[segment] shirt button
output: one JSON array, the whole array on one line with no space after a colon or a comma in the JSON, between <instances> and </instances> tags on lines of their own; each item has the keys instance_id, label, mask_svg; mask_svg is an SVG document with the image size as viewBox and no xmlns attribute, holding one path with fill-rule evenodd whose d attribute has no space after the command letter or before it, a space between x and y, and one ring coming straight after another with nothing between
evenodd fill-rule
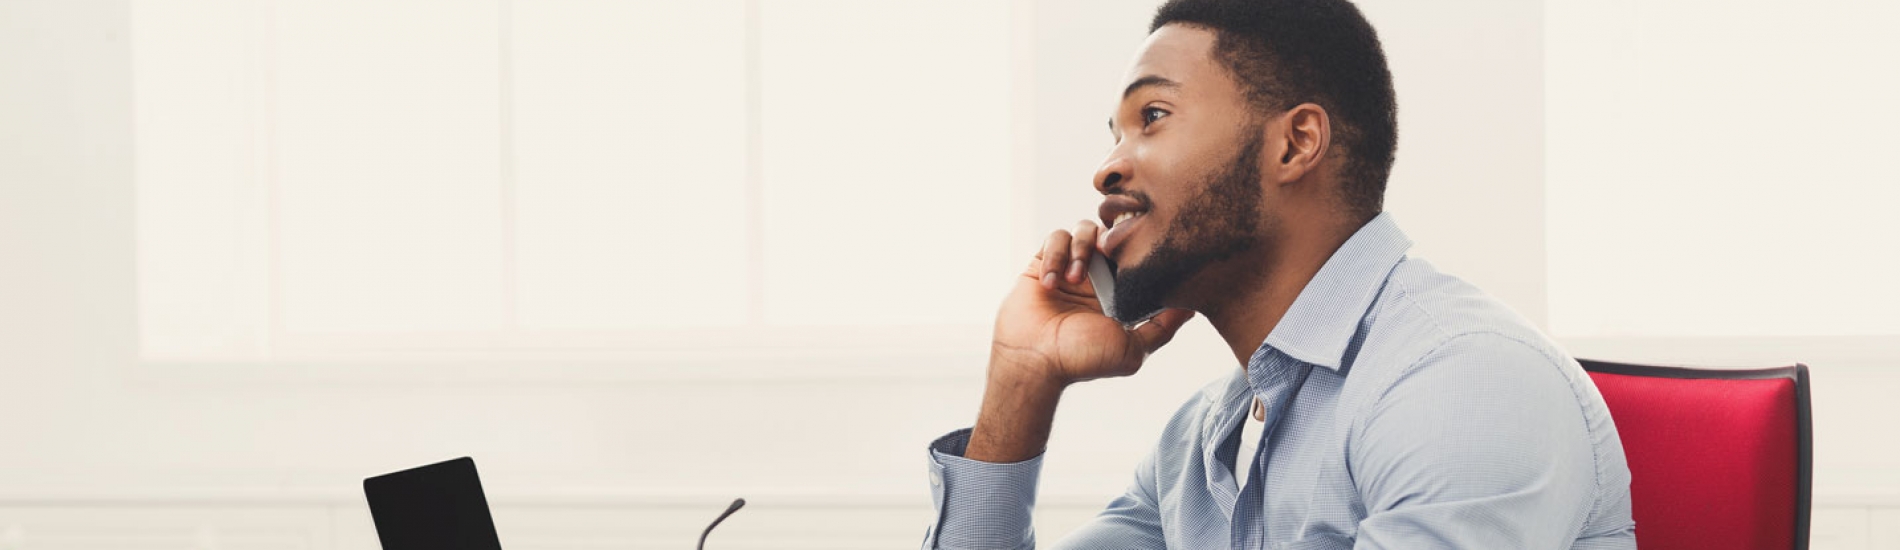
<instances>
[{"instance_id":1,"label":"shirt button","mask_svg":"<svg viewBox=\"0 0 1900 550\"><path fill-rule=\"evenodd\" d=\"M940 473L936 471L932 470L929 475L930 479L930 484L934 487L941 486L942 482L942 478Z\"/></svg>"}]
</instances>

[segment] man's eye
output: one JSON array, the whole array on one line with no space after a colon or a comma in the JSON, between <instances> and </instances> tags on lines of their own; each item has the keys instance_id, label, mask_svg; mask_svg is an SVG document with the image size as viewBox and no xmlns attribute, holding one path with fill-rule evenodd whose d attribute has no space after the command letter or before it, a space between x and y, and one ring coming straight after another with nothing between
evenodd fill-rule
<instances>
[{"instance_id":1,"label":"man's eye","mask_svg":"<svg viewBox=\"0 0 1900 550\"><path fill-rule=\"evenodd\" d=\"M1151 124L1168 114L1168 112L1157 108L1150 107L1142 110L1142 118L1145 125Z\"/></svg>"}]
</instances>

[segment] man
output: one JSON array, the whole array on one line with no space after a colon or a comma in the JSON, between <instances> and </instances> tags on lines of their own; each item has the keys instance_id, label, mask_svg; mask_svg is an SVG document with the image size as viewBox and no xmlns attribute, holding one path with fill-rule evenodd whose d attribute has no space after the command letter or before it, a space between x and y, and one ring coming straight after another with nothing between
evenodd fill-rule
<instances>
[{"instance_id":1,"label":"man","mask_svg":"<svg viewBox=\"0 0 1900 550\"><path fill-rule=\"evenodd\" d=\"M974 427L949 434L930 445L930 476L938 519L926 535L926 548L1033 548L1031 516L1041 457L1060 395L1071 383L1131 374L1196 313L1203 314L1231 348L1240 368L1191 397L1175 414L1124 495L1059 544L1063 548L1535 549L1634 548L1627 468L1617 433L1602 399L1578 364L1506 305L1404 253L1411 244L1380 204L1396 144L1394 92L1377 35L1356 8L1344 0L1174 0L1159 8L1109 125L1116 144L1093 180L1104 200L1099 219L1052 235L1022 274L997 316L985 395ZM1095 253L1120 266L1113 291L1118 319L1104 317L1085 267ZM1122 325L1159 313L1133 330Z\"/></svg>"}]
</instances>

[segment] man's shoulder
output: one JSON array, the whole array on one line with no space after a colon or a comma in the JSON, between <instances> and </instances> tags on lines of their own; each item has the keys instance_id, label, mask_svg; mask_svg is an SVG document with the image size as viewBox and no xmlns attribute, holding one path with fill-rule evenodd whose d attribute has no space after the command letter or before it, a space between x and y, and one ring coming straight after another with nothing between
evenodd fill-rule
<instances>
[{"instance_id":1,"label":"man's shoulder","mask_svg":"<svg viewBox=\"0 0 1900 550\"><path fill-rule=\"evenodd\" d=\"M1570 468L1579 497L1590 503L1590 520L1609 529L1628 524L1628 470L1609 410L1581 365L1547 334L1499 300L1466 281L1441 272L1422 260L1408 259L1396 266L1378 305L1378 316L1346 386L1358 414L1353 429L1366 438L1382 423L1381 435L1428 432L1485 450L1491 457L1514 456L1517 463L1563 465Z\"/></svg>"},{"instance_id":2,"label":"man's shoulder","mask_svg":"<svg viewBox=\"0 0 1900 550\"><path fill-rule=\"evenodd\" d=\"M1545 395L1554 407L1569 402L1587 409L1601 409L1600 399L1583 387L1590 384L1580 365L1553 339L1500 300L1463 279L1439 271L1426 261L1409 257L1395 267L1378 302L1373 323L1362 348L1355 350L1345 400L1357 408L1368 408L1396 392L1418 389L1442 395L1502 386Z\"/></svg>"},{"instance_id":3,"label":"man's shoulder","mask_svg":"<svg viewBox=\"0 0 1900 550\"><path fill-rule=\"evenodd\" d=\"M1481 360L1491 356L1503 360L1532 360L1560 368L1575 362L1555 341L1503 301L1461 278L1441 272L1423 259L1407 258L1395 267L1381 298L1374 329L1368 337L1388 340L1385 345L1374 351L1389 355L1386 362L1402 368L1416 368L1422 363L1449 360Z\"/></svg>"}]
</instances>

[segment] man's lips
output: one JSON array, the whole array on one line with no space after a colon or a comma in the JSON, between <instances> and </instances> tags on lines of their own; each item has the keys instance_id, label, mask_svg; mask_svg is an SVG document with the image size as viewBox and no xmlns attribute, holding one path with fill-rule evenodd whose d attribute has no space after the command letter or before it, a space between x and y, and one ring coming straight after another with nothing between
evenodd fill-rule
<instances>
[{"instance_id":1,"label":"man's lips","mask_svg":"<svg viewBox=\"0 0 1900 550\"><path fill-rule=\"evenodd\" d=\"M1148 217L1147 212L1140 212L1137 216L1112 225L1109 229L1098 237L1097 248L1105 257L1119 264L1116 254L1134 231L1138 229Z\"/></svg>"},{"instance_id":2,"label":"man's lips","mask_svg":"<svg viewBox=\"0 0 1900 550\"><path fill-rule=\"evenodd\" d=\"M1097 248L1104 256L1112 260L1116 251L1145 216L1150 209L1145 202L1127 194L1117 193L1106 196L1098 209L1099 219L1107 230L1098 237ZM1114 221L1126 214L1134 214L1137 216L1118 223Z\"/></svg>"}]
</instances>

